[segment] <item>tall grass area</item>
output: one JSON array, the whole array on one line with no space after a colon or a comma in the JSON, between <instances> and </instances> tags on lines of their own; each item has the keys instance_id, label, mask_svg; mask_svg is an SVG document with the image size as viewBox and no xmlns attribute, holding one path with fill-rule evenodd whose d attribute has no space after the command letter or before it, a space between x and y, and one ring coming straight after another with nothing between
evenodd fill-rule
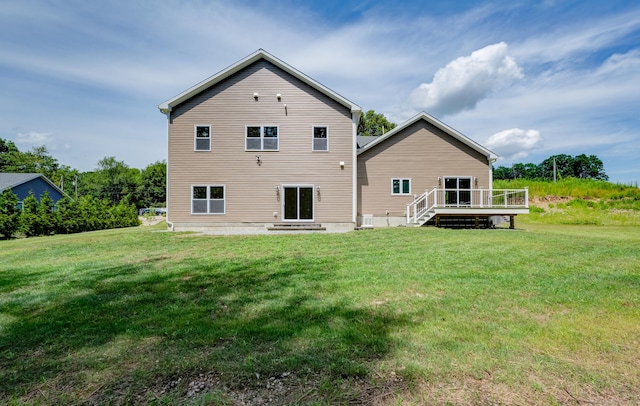
<instances>
[{"instance_id":1,"label":"tall grass area","mask_svg":"<svg viewBox=\"0 0 640 406\"><path fill-rule=\"evenodd\" d=\"M529 188L530 206L531 215L521 217L523 220L536 223L559 224L616 225L640 225L640 189L636 186L613 183L598 180L569 178L555 182L517 179L509 181L502 180L494 182L494 188Z\"/></svg>"},{"instance_id":2,"label":"tall grass area","mask_svg":"<svg viewBox=\"0 0 640 406\"><path fill-rule=\"evenodd\" d=\"M432 228L390 228L340 234L241 236L212 236L159 232L144 227L0 242L0 404L137 404L225 405L248 404L376 404L380 405L465 404L636 404L640 398L640 227L561 226L529 223L519 230L447 230Z\"/></svg>"}]
</instances>

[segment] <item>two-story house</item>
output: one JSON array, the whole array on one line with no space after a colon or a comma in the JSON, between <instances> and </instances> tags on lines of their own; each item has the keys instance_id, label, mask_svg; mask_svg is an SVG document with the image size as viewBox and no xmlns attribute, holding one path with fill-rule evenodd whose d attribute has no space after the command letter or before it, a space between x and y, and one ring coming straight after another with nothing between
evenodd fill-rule
<instances>
[{"instance_id":1,"label":"two-story house","mask_svg":"<svg viewBox=\"0 0 640 406\"><path fill-rule=\"evenodd\" d=\"M348 231L360 226L422 225L429 222L439 225L441 220L464 218L476 226L489 226L495 216L515 216L528 211L526 191L492 191L491 172L495 154L424 112L366 145L358 145L357 126L361 111L359 106L263 50L258 51L158 106L168 119L167 223L171 229L227 233L302 230Z\"/></svg>"},{"instance_id":2,"label":"two-story house","mask_svg":"<svg viewBox=\"0 0 640 406\"><path fill-rule=\"evenodd\" d=\"M360 107L266 52L258 51L160 105L160 110L168 116L168 224L176 230L198 230L237 231L239 227L247 231L282 228L291 225L315 225L331 231L353 230L356 219L356 153L355 144L357 123L361 111Z\"/></svg>"}]
</instances>

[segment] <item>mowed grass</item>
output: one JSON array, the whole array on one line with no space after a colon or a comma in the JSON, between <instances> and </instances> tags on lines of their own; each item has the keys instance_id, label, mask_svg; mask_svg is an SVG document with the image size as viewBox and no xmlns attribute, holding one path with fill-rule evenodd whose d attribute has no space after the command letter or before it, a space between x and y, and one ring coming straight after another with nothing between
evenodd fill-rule
<instances>
[{"instance_id":1,"label":"mowed grass","mask_svg":"<svg viewBox=\"0 0 640 406\"><path fill-rule=\"evenodd\" d=\"M520 216L515 230L446 230L431 228L393 228L338 234L242 236L208 236L162 232L146 227L0 242L0 404L257 404L261 402L276 404L515 404L640 403L640 228L548 225L529 222Z\"/></svg>"}]
</instances>

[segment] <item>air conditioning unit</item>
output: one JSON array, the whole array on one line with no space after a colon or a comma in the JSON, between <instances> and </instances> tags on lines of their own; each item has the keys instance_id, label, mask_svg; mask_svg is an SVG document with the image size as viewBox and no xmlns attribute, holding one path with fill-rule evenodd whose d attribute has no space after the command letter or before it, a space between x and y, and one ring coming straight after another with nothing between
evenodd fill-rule
<instances>
[{"instance_id":1,"label":"air conditioning unit","mask_svg":"<svg viewBox=\"0 0 640 406\"><path fill-rule=\"evenodd\" d=\"M371 214L366 214L362 215L362 222L361 227L364 228L373 228L373 215Z\"/></svg>"}]
</instances>

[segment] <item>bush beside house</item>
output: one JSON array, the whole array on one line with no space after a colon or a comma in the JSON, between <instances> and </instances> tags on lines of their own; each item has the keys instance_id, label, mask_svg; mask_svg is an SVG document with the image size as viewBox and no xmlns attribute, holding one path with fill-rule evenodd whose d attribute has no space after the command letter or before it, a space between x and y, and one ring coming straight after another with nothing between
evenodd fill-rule
<instances>
[{"instance_id":1,"label":"bush beside house","mask_svg":"<svg viewBox=\"0 0 640 406\"><path fill-rule=\"evenodd\" d=\"M32 193L22 202L22 211L18 207L18 199L14 193L7 189L0 194L0 234L5 238L10 238L20 233L27 237L57 234L66 234L106 229L136 226L140 224L136 207L126 198L122 199L117 205L113 205L106 199L98 199L91 196L84 196L75 201L65 196L55 204L46 191L38 200Z\"/></svg>"}]
</instances>

